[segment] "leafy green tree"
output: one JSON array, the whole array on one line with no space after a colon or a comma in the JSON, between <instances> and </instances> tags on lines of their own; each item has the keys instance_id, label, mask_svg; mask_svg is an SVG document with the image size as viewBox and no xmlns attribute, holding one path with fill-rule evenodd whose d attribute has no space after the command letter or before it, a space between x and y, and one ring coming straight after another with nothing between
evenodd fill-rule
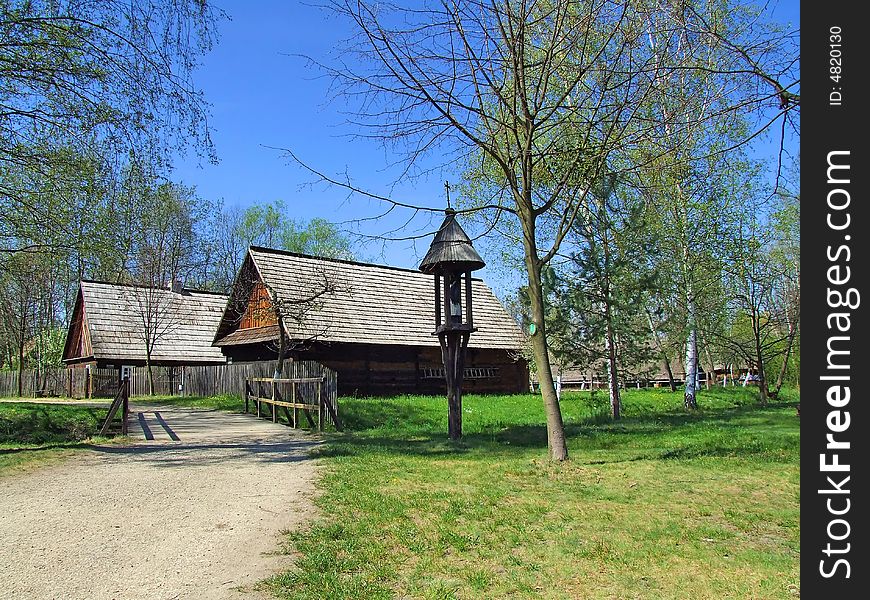
<instances>
[{"instance_id":1,"label":"leafy green tree","mask_svg":"<svg viewBox=\"0 0 870 600\"><path fill-rule=\"evenodd\" d=\"M207 127L207 105L191 79L199 56L210 48L215 39L215 24L222 15L204 0L156 1L143 3L114 0L82 0L70 3L45 0L0 0L0 213L5 217L0 229L0 257L24 250L43 250L69 247L71 216L60 197L31 194L31 190L52 187L77 188L84 174L69 166L74 164L96 166L103 177L119 183L128 164L135 162L156 174L165 171L173 152L192 148L211 160L214 155Z\"/></svg>"},{"instance_id":2,"label":"leafy green tree","mask_svg":"<svg viewBox=\"0 0 870 600\"><path fill-rule=\"evenodd\" d=\"M333 224L321 218L315 218L309 221L295 220L290 217L284 202L278 201L269 204L254 204L244 209L234 207L217 210L210 224L208 280L211 287L225 292L231 288L248 247L254 245L281 249L316 256L351 260L355 258L350 239Z\"/></svg>"},{"instance_id":3,"label":"leafy green tree","mask_svg":"<svg viewBox=\"0 0 870 600\"><path fill-rule=\"evenodd\" d=\"M771 257L781 274L781 279L775 293L775 299L785 325L786 335L785 347L782 355L777 377L770 395L776 397L788 377L793 384L798 382L800 353L800 195L784 187L776 195L779 204L774 212L771 222L776 237L771 250Z\"/></svg>"},{"instance_id":4,"label":"leafy green tree","mask_svg":"<svg viewBox=\"0 0 870 600\"><path fill-rule=\"evenodd\" d=\"M759 400L764 405L770 396L778 394L782 383L772 376L771 365L779 361L786 366L796 334L797 325L795 301L799 301L799 290L795 288L793 255L788 250L789 259L783 260L783 245L788 242L777 234L777 227L771 227L771 215L765 214L763 202L749 202L741 216L740 229L726 247L727 258L725 270L730 286L729 300L734 317L730 334L721 341L756 370L758 378ZM780 226L789 226L780 219ZM782 214L781 219L789 218Z\"/></svg>"},{"instance_id":5,"label":"leafy green tree","mask_svg":"<svg viewBox=\"0 0 870 600\"><path fill-rule=\"evenodd\" d=\"M611 190L599 192L577 221L569 241L574 249L552 299L555 317L549 324L554 352L564 363L589 366L604 363L607 378L612 419L619 419L621 415L620 389L626 368L636 371L650 359L649 333L643 308L644 295L655 283L654 271L648 259L655 242L647 222L647 206L636 196Z\"/></svg>"},{"instance_id":6,"label":"leafy green tree","mask_svg":"<svg viewBox=\"0 0 870 600\"><path fill-rule=\"evenodd\" d=\"M752 40L767 33L761 23L753 29L734 27L736 17L725 19L733 5L674 2L493 2L463 1L410 8L354 1L338 0L329 5L355 27L357 35L345 50L359 60L324 68L349 95L363 98L356 123L369 136L380 138L393 148L404 146L409 169L438 145L452 162L482 163L481 201L461 212L481 211L492 229L507 220L521 247L532 318L538 330L531 338L545 408L550 455L555 460L567 459L564 428L550 368L542 272L556 255L588 200L591 183L614 171L623 177L640 164L631 153L641 144L649 149L643 165L668 154L658 124L665 122L674 130L710 119L712 114L733 114L763 107L772 96L760 92L759 81L773 90L784 112L793 107L795 99L782 93L790 88L788 69L775 71L783 52L754 54ZM716 102L715 111L676 110L656 113L650 109L651 98L668 95L681 72L707 73L693 91ZM331 177L298 161L321 179L411 210L436 210L417 203L398 201L358 189L344 177Z\"/></svg>"}]
</instances>

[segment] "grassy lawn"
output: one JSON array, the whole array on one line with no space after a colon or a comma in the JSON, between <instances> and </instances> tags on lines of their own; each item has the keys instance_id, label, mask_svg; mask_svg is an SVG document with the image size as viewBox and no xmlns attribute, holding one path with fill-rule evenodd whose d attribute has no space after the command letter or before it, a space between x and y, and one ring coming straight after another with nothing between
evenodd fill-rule
<instances>
[{"instance_id":1,"label":"grassy lawn","mask_svg":"<svg viewBox=\"0 0 870 600\"><path fill-rule=\"evenodd\" d=\"M16 473L33 466L54 462L69 455L73 450L87 447L95 441L106 442L106 438L93 438L106 416L107 407L81 406L66 404L48 404L28 402L1 402L0 407L0 476Z\"/></svg>"},{"instance_id":2,"label":"grassy lawn","mask_svg":"<svg viewBox=\"0 0 870 600\"><path fill-rule=\"evenodd\" d=\"M793 598L799 596L799 421L795 413L796 394L763 408L756 405L753 389L702 391L697 415L683 412L681 395L658 390L625 392L624 420L614 425L606 419L606 395L574 392L562 400L572 460L562 465L547 461L543 409L539 396L464 398L464 440L457 445L446 442L446 401L440 398L340 399L340 409L348 432L330 435L321 455L326 469L319 501L322 516L309 530L288 536L287 551L298 556L296 569L268 580L273 592L284 598L685 598Z\"/></svg>"}]
</instances>

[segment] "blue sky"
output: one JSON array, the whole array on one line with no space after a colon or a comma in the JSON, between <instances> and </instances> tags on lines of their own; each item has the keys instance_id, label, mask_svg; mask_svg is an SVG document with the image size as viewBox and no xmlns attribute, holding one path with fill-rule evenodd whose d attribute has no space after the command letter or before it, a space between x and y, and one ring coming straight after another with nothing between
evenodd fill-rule
<instances>
[{"instance_id":1,"label":"blue sky","mask_svg":"<svg viewBox=\"0 0 870 600\"><path fill-rule=\"evenodd\" d=\"M346 25L331 18L322 9L292 1L234 1L216 2L231 18L220 23L220 41L204 59L195 79L212 106L210 123L219 160L218 165L202 164L190 156L179 160L172 179L196 187L200 196L238 206L283 200L295 219L323 218L337 223L378 215L386 208L381 204L358 197L349 199L346 191L312 184L314 178L284 157L277 148L290 148L305 161L329 174L348 172L359 185L374 192L430 206L444 206L444 180L459 181L456 172L441 172L391 188L399 173L388 166L393 160L378 143L348 140L341 103L328 101L328 83L297 54L304 54L328 62L338 41L348 36ZM366 260L415 269L425 251L429 240L369 243L359 246L360 256ZM480 273L501 296L521 280L492 265ZM364 223L359 229L370 235L381 235L402 224L408 216L396 214L378 221ZM779 20L799 22L799 1L780 0L773 8Z\"/></svg>"},{"instance_id":2,"label":"blue sky","mask_svg":"<svg viewBox=\"0 0 870 600\"><path fill-rule=\"evenodd\" d=\"M417 180L411 185L392 186L398 172L386 166L393 161L377 143L348 140L341 103L327 101L328 84L298 53L328 61L337 42L347 36L323 10L293 2L232 2L220 5L232 18L220 24L221 41L204 59L195 79L212 106L210 125L219 159L218 165L201 164L191 156L179 161L172 179L195 186L202 197L224 200L225 204L245 206L255 202L283 201L294 218L309 219L317 216L337 223L375 216L387 208L382 204L357 197L349 200L346 191L321 185L309 186L315 178L290 162L278 148L291 148L300 158L332 175L347 171L359 185L376 192L431 206L444 206L444 178L450 179L450 173ZM415 269L429 242L369 243L359 249L362 257L375 261ZM382 234L405 221L397 214L388 219L363 225L362 230L372 235Z\"/></svg>"}]
</instances>

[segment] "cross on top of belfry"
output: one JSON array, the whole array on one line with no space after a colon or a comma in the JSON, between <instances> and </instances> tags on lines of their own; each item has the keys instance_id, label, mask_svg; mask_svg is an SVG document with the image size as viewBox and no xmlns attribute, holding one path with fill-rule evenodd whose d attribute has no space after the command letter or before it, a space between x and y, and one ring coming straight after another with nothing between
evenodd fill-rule
<instances>
[{"instance_id":1,"label":"cross on top of belfry","mask_svg":"<svg viewBox=\"0 0 870 600\"><path fill-rule=\"evenodd\" d=\"M449 181L445 181L444 184L446 195L447 207L451 209L450 196L450 186Z\"/></svg>"}]
</instances>

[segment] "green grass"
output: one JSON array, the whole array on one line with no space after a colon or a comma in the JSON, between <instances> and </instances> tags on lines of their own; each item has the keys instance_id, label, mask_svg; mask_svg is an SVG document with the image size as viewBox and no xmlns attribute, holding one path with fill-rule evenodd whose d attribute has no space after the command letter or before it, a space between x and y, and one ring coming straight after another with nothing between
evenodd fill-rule
<instances>
[{"instance_id":1,"label":"green grass","mask_svg":"<svg viewBox=\"0 0 870 600\"><path fill-rule=\"evenodd\" d=\"M9 475L36 465L43 465L67 456L74 450L89 447L94 441L105 442L107 438L94 438L106 415L107 407L79 406L67 404L45 404L29 402L2 402L0 406L0 475Z\"/></svg>"},{"instance_id":2,"label":"green grass","mask_svg":"<svg viewBox=\"0 0 870 600\"><path fill-rule=\"evenodd\" d=\"M799 423L794 407L799 398L793 394L764 408L756 405L752 388L702 391L697 415L683 412L681 395L658 390L625 392L623 420L615 424L606 419L606 395L574 392L562 401L571 461L556 465L547 459L542 399L534 396L465 397L463 411L465 437L459 444L446 441L446 401L440 398L339 399L347 433L330 435L321 453L325 470L318 499L321 516L307 531L288 535L287 550L297 556L296 568L267 581L274 594L284 598L755 598L791 598L799 595Z\"/></svg>"}]
</instances>

